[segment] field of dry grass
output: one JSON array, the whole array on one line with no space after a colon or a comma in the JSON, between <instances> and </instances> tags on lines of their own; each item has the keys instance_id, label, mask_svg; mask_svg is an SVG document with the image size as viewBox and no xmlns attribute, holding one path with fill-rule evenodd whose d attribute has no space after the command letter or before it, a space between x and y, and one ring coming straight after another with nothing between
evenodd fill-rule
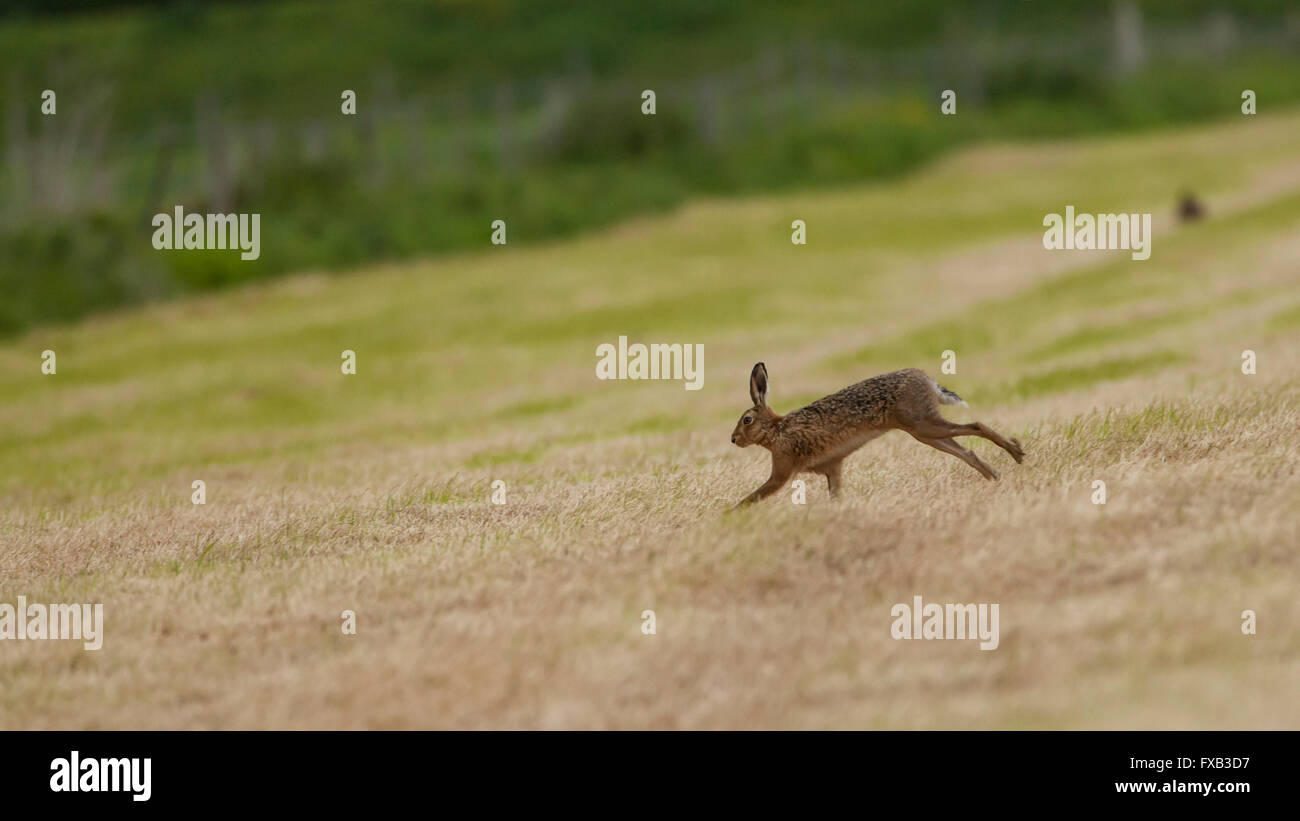
<instances>
[{"instance_id":1,"label":"field of dry grass","mask_svg":"<svg viewBox=\"0 0 1300 821\"><path fill-rule=\"evenodd\" d=\"M508 248L333 277L319 274L33 332L0 347L0 601L105 602L105 646L89 653L76 642L0 641L0 728L1300 728L1300 482L1300 113L1179 132L1073 143L981 147L894 184L697 205L575 241L537 246L513 234ZM783 412L877 372L916 365L937 376L943 349L957 352L958 372L941 379L971 403L947 413L1021 438L1029 455L1020 466L983 441L966 442L1003 475L997 483L898 432L875 441L846 462L844 497L832 503L817 476L802 507L785 492L735 515L725 510L767 478L766 452L728 444L754 361L768 363L773 408ZM1042 216L1071 204L1084 212L1154 211L1153 256L1042 250ZM596 381L594 347L617 339L705 344L705 389L686 392L680 382ZM999 602L1001 645L891 639L890 607L917 594L932 602ZM1189 185L1208 203L1209 220L1181 227L1170 218L1177 192ZM808 246L789 244L790 220L808 222ZM358 374L340 374L342 350L357 351ZM341 634L340 611L357 612L357 635ZM39 373L44 349L57 352L58 374ZM1258 613L1258 635L1241 634L1244 609ZM207 482L207 504L190 504L193 480ZM1241 373L1242 350L1257 352L1258 373ZM657 613L657 635L640 632L645 609ZM1107 483L1107 504L1091 503L1093 480ZM506 482L506 505L488 500L496 479Z\"/></svg>"}]
</instances>

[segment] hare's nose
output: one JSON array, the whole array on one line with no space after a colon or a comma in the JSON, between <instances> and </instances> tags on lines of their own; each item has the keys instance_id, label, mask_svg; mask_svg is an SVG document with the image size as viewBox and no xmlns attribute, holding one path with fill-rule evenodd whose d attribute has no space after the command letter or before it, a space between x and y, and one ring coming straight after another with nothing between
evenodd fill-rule
<instances>
[{"instance_id":1,"label":"hare's nose","mask_svg":"<svg viewBox=\"0 0 1300 821\"><path fill-rule=\"evenodd\" d=\"M736 441L736 436L733 434L731 437L731 443L733 443L733 445Z\"/></svg>"}]
</instances>

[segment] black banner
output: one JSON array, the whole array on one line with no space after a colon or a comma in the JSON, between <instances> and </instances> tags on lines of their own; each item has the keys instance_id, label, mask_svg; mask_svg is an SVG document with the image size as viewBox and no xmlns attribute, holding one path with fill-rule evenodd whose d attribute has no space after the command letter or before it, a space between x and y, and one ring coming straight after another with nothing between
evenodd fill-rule
<instances>
[{"instance_id":1,"label":"black banner","mask_svg":"<svg viewBox=\"0 0 1300 821\"><path fill-rule=\"evenodd\" d=\"M436 798L448 812L468 800L475 805L519 804L533 812L562 807L612 812L634 798L637 807L773 807L780 803L810 811L842 806L870 811L884 798L926 811L939 806L972 809L992 799L999 809L1041 809L1063 805L1186 809L1193 804L1220 812L1257 802L1281 805L1289 796L1296 763L1293 734L1228 732L820 733L571 733L220 732L140 733L7 733L0 755L1 782L8 807L127 811L270 808L339 810L395 801L418 802Z\"/></svg>"}]
</instances>

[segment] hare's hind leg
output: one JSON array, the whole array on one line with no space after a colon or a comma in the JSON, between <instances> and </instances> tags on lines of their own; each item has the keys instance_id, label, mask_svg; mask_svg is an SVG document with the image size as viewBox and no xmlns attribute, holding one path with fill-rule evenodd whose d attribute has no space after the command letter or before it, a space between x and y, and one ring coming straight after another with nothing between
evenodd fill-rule
<instances>
[{"instance_id":1,"label":"hare's hind leg","mask_svg":"<svg viewBox=\"0 0 1300 821\"><path fill-rule=\"evenodd\" d=\"M962 459L983 475L986 479L993 480L998 479L998 474L971 451L959 445L952 438L930 438L913 433L913 437L919 441L934 448Z\"/></svg>"},{"instance_id":2,"label":"hare's hind leg","mask_svg":"<svg viewBox=\"0 0 1300 821\"><path fill-rule=\"evenodd\" d=\"M981 423L976 422L961 426L967 430L967 435L975 435L980 436L993 442L1010 454L1017 463L1022 463L1025 454L1019 440L1015 438L1005 438Z\"/></svg>"},{"instance_id":3,"label":"hare's hind leg","mask_svg":"<svg viewBox=\"0 0 1300 821\"><path fill-rule=\"evenodd\" d=\"M841 485L841 472L843 457L832 460L813 466L811 470L826 476L829 491L832 497L838 497Z\"/></svg>"},{"instance_id":4,"label":"hare's hind leg","mask_svg":"<svg viewBox=\"0 0 1300 821\"><path fill-rule=\"evenodd\" d=\"M978 436L990 440L1009 453L1017 463L1022 462L1025 454L1019 440L1014 438L1007 439L998 434L990 428L978 422L966 424L954 423L937 414L919 421L907 420L902 428L918 438L924 439L950 439L957 436Z\"/></svg>"}]
</instances>

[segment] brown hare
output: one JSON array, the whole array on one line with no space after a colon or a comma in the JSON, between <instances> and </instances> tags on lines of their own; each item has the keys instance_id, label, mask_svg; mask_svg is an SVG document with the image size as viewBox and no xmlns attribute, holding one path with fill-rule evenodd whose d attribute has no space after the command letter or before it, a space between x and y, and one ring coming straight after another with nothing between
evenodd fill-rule
<instances>
[{"instance_id":1,"label":"brown hare","mask_svg":"<svg viewBox=\"0 0 1300 821\"><path fill-rule=\"evenodd\" d=\"M1025 455L1017 438L1006 439L981 423L958 424L946 420L939 413L940 404L966 404L958 395L943 387L919 369L899 370L859 382L781 417L767 405L768 376L764 363L755 364L750 377L750 396L754 405L742 415L730 439L741 448L755 443L772 452L771 478L738 504L737 508L776 493L796 472L811 472L825 475L831 495L837 496L841 482L841 466L845 457L871 440L893 429L903 430L921 442L962 459L991 481L999 475L970 450L957 444L953 436L978 436L988 439L1007 451L1019 464Z\"/></svg>"}]
</instances>

